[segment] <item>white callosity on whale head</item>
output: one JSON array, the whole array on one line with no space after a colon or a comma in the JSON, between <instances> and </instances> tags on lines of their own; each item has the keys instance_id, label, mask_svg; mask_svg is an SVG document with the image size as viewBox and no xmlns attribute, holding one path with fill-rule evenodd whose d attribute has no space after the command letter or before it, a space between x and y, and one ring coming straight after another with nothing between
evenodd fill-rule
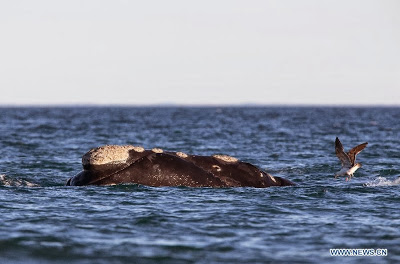
<instances>
[{"instance_id":1,"label":"white callosity on whale head","mask_svg":"<svg viewBox=\"0 0 400 264\"><path fill-rule=\"evenodd\" d=\"M176 152L176 155L182 158L187 158L188 156L186 153L182 152Z\"/></svg>"},{"instance_id":2,"label":"white callosity on whale head","mask_svg":"<svg viewBox=\"0 0 400 264\"><path fill-rule=\"evenodd\" d=\"M218 172L220 172L222 170L220 166L216 165L212 165L213 170L214 169Z\"/></svg>"},{"instance_id":3,"label":"white callosity on whale head","mask_svg":"<svg viewBox=\"0 0 400 264\"><path fill-rule=\"evenodd\" d=\"M95 148L86 153L82 158L82 162L83 166L92 165L96 165L113 164L124 163L128 161L129 155L129 151L133 150L137 152L142 152L146 149L142 148L144 147L127 145L123 146L115 145L108 145Z\"/></svg>"},{"instance_id":4,"label":"white callosity on whale head","mask_svg":"<svg viewBox=\"0 0 400 264\"><path fill-rule=\"evenodd\" d=\"M152 152L157 153L163 153L163 149L159 148L154 148L153 147Z\"/></svg>"},{"instance_id":5,"label":"white callosity on whale head","mask_svg":"<svg viewBox=\"0 0 400 264\"><path fill-rule=\"evenodd\" d=\"M237 158L226 155L221 155L217 154L219 155L213 155L214 158L227 162L231 163L236 162L238 162L238 159Z\"/></svg>"}]
</instances>

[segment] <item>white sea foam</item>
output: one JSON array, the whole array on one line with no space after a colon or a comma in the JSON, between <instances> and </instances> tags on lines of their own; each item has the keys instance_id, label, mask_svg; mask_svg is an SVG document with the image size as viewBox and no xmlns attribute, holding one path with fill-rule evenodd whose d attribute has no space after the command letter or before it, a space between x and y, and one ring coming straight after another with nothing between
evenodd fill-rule
<instances>
[{"instance_id":1,"label":"white sea foam","mask_svg":"<svg viewBox=\"0 0 400 264\"><path fill-rule=\"evenodd\" d=\"M17 179L10 178L3 174L1 174L0 177L0 185L4 186L8 186L25 187L40 187L37 184L29 182L25 180Z\"/></svg>"},{"instance_id":2,"label":"white sea foam","mask_svg":"<svg viewBox=\"0 0 400 264\"><path fill-rule=\"evenodd\" d=\"M368 187L383 186L391 186L400 185L400 177L392 181L387 179L384 177L378 177L374 180L366 183L363 185Z\"/></svg>"}]
</instances>

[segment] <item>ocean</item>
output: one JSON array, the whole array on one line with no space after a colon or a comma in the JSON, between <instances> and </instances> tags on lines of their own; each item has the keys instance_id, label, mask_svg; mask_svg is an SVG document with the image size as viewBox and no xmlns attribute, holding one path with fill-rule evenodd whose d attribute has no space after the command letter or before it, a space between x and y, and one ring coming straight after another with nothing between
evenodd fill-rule
<instances>
[{"instance_id":1,"label":"ocean","mask_svg":"<svg viewBox=\"0 0 400 264\"><path fill-rule=\"evenodd\" d=\"M395 107L210 107L70 107L0 107L0 263L272 263L400 263L400 108ZM66 180L82 170L81 156L92 148L108 144L133 145L201 155L227 154L253 164L275 176L279 176L295 182L297 186L264 188L217 188L151 187L138 185L96 186L75 187L65 186ZM356 158L363 165L349 182L333 176L341 167L335 153L334 142L338 136L346 150L364 142L370 143ZM334 249L360 249L357 256L331 256Z\"/></svg>"}]
</instances>

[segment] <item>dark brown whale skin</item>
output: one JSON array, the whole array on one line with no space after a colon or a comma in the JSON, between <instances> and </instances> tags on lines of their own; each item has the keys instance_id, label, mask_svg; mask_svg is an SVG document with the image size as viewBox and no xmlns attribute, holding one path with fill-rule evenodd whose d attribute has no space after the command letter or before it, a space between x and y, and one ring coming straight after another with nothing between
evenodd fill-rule
<instances>
[{"instance_id":1,"label":"dark brown whale skin","mask_svg":"<svg viewBox=\"0 0 400 264\"><path fill-rule=\"evenodd\" d=\"M105 185L126 184L130 183L156 187L163 186L211 187L249 187L264 188L274 186L291 186L296 184L282 177L275 177L263 171L251 164L237 160L233 161L229 161L211 156L186 155L183 157L173 152L156 153L150 150L146 150L140 153L134 151L130 151L128 160L124 163L117 164L95 165L85 165L83 171L68 180L66 185L71 186L97 185L101 186Z\"/></svg>"}]
</instances>

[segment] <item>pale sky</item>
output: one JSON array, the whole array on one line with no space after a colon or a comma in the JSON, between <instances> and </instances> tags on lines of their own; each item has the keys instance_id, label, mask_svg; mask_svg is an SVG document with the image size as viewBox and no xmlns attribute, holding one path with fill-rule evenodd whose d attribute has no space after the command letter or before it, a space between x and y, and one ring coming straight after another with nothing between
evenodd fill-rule
<instances>
[{"instance_id":1,"label":"pale sky","mask_svg":"<svg viewBox=\"0 0 400 264\"><path fill-rule=\"evenodd\" d=\"M389 104L400 105L400 1L380 0L339 1L311 0L302 1L292 0L261 1L249 0L238 1L230 0L139 0L70 0L66 1L40 0L0 0L0 105L29 104L163 104L167 103L188 104Z\"/></svg>"}]
</instances>

